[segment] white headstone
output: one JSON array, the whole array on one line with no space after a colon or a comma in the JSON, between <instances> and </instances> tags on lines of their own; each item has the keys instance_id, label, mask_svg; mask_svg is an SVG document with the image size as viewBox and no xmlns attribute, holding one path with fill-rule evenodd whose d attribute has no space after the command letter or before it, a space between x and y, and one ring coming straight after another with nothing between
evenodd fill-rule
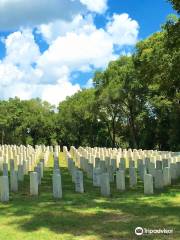
<instances>
[{"instance_id":1,"label":"white headstone","mask_svg":"<svg viewBox=\"0 0 180 240\"><path fill-rule=\"evenodd\" d=\"M170 166L170 170L171 178L172 180L176 180L178 177L177 176L176 163L171 163Z\"/></svg>"},{"instance_id":2,"label":"white headstone","mask_svg":"<svg viewBox=\"0 0 180 240\"><path fill-rule=\"evenodd\" d=\"M84 191L83 178L83 172L79 170L76 171L75 182L75 191L81 193L85 192Z\"/></svg>"},{"instance_id":3,"label":"white headstone","mask_svg":"<svg viewBox=\"0 0 180 240\"><path fill-rule=\"evenodd\" d=\"M53 176L53 197L57 199L63 198L62 197L62 188L61 179L61 175L59 174L54 173Z\"/></svg>"},{"instance_id":4,"label":"white headstone","mask_svg":"<svg viewBox=\"0 0 180 240\"><path fill-rule=\"evenodd\" d=\"M13 159L10 159L10 171L14 171L15 167L15 163Z\"/></svg>"},{"instance_id":5,"label":"white headstone","mask_svg":"<svg viewBox=\"0 0 180 240\"><path fill-rule=\"evenodd\" d=\"M113 173L116 172L117 166L117 160L113 158L113 159L110 160L110 163L113 169Z\"/></svg>"},{"instance_id":6,"label":"white headstone","mask_svg":"<svg viewBox=\"0 0 180 240\"><path fill-rule=\"evenodd\" d=\"M17 171L12 170L10 173L10 188L12 192L18 192L18 175Z\"/></svg>"},{"instance_id":7,"label":"white headstone","mask_svg":"<svg viewBox=\"0 0 180 240\"><path fill-rule=\"evenodd\" d=\"M153 194L154 193L153 188L153 176L150 174L145 174L144 177L144 194L148 194L146 195L150 194Z\"/></svg>"},{"instance_id":8,"label":"white headstone","mask_svg":"<svg viewBox=\"0 0 180 240\"><path fill-rule=\"evenodd\" d=\"M90 179L94 178L93 177L93 164L92 163L88 163L88 167L87 171L88 169L87 173L87 177Z\"/></svg>"},{"instance_id":9,"label":"white headstone","mask_svg":"<svg viewBox=\"0 0 180 240\"><path fill-rule=\"evenodd\" d=\"M167 159L162 159L162 164L163 168L168 167L169 167L169 160Z\"/></svg>"},{"instance_id":10,"label":"white headstone","mask_svg":"<svg viewBox=\"0 0 180 240\"><path fill-rule=\"evenodd\" d=\"M163 187L163 175L162 170L158 169L155 170L154 184L156 189L162 189Z\"/></svg>"},{"instance_id":11,"label":"white headstone","mask_svg":"<svg viewBox=\"0 0 180 240\"><path fill-rule=\"evenodd\" d=\"M102 173L101 176L100 183L101 191L101 195L104 196L110 196L110 187L109 178L109 174L107 173Z\"/></svg>"},{"instance_id":12,"label":"white headstone","mask_svg":"<svg viewBox=\"0 0 180 240\"><path fill-rule=\"evenodd\" d=\"M5 202L9 201L9 183L8 176L1 176L0 179L0 200L1 202Z\"/></svg>"},{"instance_id":13,"label":"white headstone","mask_svg":"<svg viewBox=\"0 0 180 240\"><path fill-rule=\"evenodd\" d=\"M107 167L107 171L109 174L109 179L112 184L114 181L114 172L113 165L112 167L111 165Z\"/></svg>"},{"instance_id":14,"label":"white headstone","mask_svg":"<svg viewBox=\"0 0 180 240\"><path fill-rule=\"evenodd\" d=\"M154 178L155 174L155 163L151 162L149 164L149 174L151 174Z\"/></svg>"},{"instance_id":15,"label":"white headstone","mask_svg":"<svg viewBox=\"0 0 180 240\"><path fill-rule=\"evenodd\" d=\"M71 171L72 177L72 182L75 183L76 173L76 171L79 169L76 167L74 165Z\"/></svg>"},{"instance_id":16,"label":"white headstone","mask_svg":"<svg viewBox=\"0 0 180 240\"><path fill-rule=\"evenodd\" d=\"M171 178L170 171L170 167L166 167L164 168L163 169L163 184L164 186L168 186L171 185Z\"/></svg>"},{"instance_id":17,"label":"white headstone","mask_svg":"<svg viewBox=\"0 0 180 240\"><path fill-rule=\"evenodd\" d=\"M156 169L161 170L162 170L162 161L158 160L156 160Z\"/></svg>"},{"instance_id":18,"label":"white headstone","mask_svg":"<svg viewBox=\"0 0 180 240\"><path fill-rule=\"evenodd\" d=\"M145 164L140 164L139 167L139 174L142 181L144 181L144 174L146 174L147 173Z\"/></svg>"},{"instance_id":19,"label":"white headstone","mask_svg":"<svg viewBox=\"0 0 180 240\"><path fill-rule=\"evenodd\" d=\"M125 171L123 170L118 170L120 171L116 171L116 188L121 191L124 191L125 189Z\"/></svg>"},{"instance_id":20,"label":"white headstone","mask_svg":"<svg viewBox=\"0 0 180 240\"><path fill-rule=\"evenodd\" d=\"M18 179L19 181L23 181L24 180L24 176L23 165L18 165Z\"/></svg>"},{"instance_id":21,"label":"white headstone","mask_svg":"<svg viewBox=\"0 0 180 240\"><path fill-rule=\"evenodd\" d=\"M176 162L176 172L178 179L180 176L180 162Z\"/></svg>"},{"instance_id":22,"label":"white headstone","mask_svg":"<svg viewBox=\"0 0 180 240\"><path fill-rule=\"evenodd\" d=\"M121 158L120 160L119 167L120 170L125 170L126 168L126 159L125 158Z\"/></svg>"},{"instance_id":23,"label":"white headstone","mask_svg":"<svg viewBox=\"0 0 180 240\"><path fill-rule=\"evenodd\" d=\"M35 172L37 172L38 184L41 184L41 170L39 165L37 165L34 169Z\"/></svg>"},{"instance_id":24,"label":"white headstone","mask_svg":"<svg viewBox=\"0 0 180 240\"><path fill-rule=\"evenodd\" d=\"M101 168L94 168L93 171L93 186L95 186L99 187L100 185L100 177L102 172Z\"/></svg>"},{"instance_id":25,"label":"white headstone","mask_svg":"<svg viewBox=\"0 0 180 240\"><path fill-rule=\"evenodd\" d=\"M31 172L30 175L30 195L37 196L38 194L38 173L36 172Z\"/></svg>"},{"instance_id":26,"label":"white headstone","mask_svg":"<svg viewBox=\"0 0 180 240\"><path fill-rule=\"evenodd\" d=\"M135 187L137 184L137 180L136 169L134 167L130 167L132 168L129 168L129 179L130 187Z\"/></svg>"},{"instance_id":27,"label":"white headstone","mask_svg":"<svg viewBox=\"0 0 180 240\"><path fill-rule=\"evenodd\" d=\"M3 176L8 176L8 163L3 163Z\"/></svg>"}]
</instances>

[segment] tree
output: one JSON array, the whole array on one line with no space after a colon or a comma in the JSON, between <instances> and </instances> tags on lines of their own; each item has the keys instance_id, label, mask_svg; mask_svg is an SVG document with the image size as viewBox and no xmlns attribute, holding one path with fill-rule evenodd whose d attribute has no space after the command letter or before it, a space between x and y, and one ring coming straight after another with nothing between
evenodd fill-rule
<instances>
[{"instance_id":1,"label":"tree","mask_svg":"<svg viewBox=\"0 0 180 240\"><path fill-rule=\"evenodd\" d=\"M155 129L156 143L159 149L166 149L166 150L171 148L171 140L174 123L172 116L172 112L175 116L179 111L179 94L180 86L179 77L180 71L179 62L180 52L179 43L179 39L173 33L170 37L170 31L173 31L173 27L176 25L176 21L172 21L172 17L170 22L169 20L163 27L162 31L154 34L148 38L138 43L136 47L136 52L133 57L133 58L138 75L138 77L146 86L148 90L147 93L147 104L153 117L155 121ZM179 129L179 126L176 125L176 128Z\"/></svg>"},{"instance_id":2,"label":"tree","mask_svg":"<svg viewBox=\"0 0 180 240\"><path fill-rule=\"evenodd\" d=\"M168 0L173 6L174 9L179 13L180 13L180 1L178 0Z\"/></svg>"},{"instance_id":3,"label":"tree","mask_svg":"<svg viewBox=\"0 0 180 240\"><path fill-rule=\"evenodd\" d=\"M93 146L97 145L100 139L98 133L101 132L101 123L98 122L94 98L94 89L85 89L80 91L59 104L58 120L59 132L59 142L64 145L70 146L71 145L80 146L78 145L89 146L87 145Z\"/></svg>"},{"instance_id":4,"label":"tree","mask_svg":"<svg viewBox=\"0 0 180 240\"><path fill-rule=\"evenodd\" d=\"M39 99L34 99L26 101L22 101L17 98L12 99L12 98L7 101L0 101L0 114L1 118L0 122L1 134L1 142L4 143L15 144L13 143L20 144L40 144L42 143L47 144L51 144L56 138L56 130L55 132L56 125L55 120L56 122L56 116L53 110L53 106L46 102L43 102Z\"/></svg>"},{"instance_id":5,"label":"tree","mask_svg":"<svg viewBox=\"0 0 180 240\"><path fill-rule=\"evenodd\" d=\"M107 127L109 131L109 135L111 139L113 147L122 143L117 135L122 136L122 132L123 132L125 128L127 132L125 137L128 138L131 147L137 148L139 144L139 138L138 129L139 127L137 123L140 118L139 111L142 107L143 96L144 90L143 85L139 82L137 78L136 73L132 59L132 57L122 56L116 61L111 62L106 70L102 73L98 72L96 74L94 80L96 91L97 98L100 105L100 110L99 111L101 114L101 119L106 122Z\"/></svg>"}]
</instances>

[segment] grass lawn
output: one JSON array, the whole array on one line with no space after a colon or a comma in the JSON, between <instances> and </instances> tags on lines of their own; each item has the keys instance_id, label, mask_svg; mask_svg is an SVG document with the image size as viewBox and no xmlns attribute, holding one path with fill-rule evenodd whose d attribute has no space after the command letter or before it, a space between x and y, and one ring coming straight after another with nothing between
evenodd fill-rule
<instances>
[{"instance_id":1,"label":"grass lawn","mask_svg":"<svg viewBox=\"0 0 180 240\"><path fill-rule=\"evenodd\" d=\"M18 194L11 193L9 204L4 204L0 203L0 240L81 240L100 240L107 239L111 240L120 239L128 240L139 239L173 239L171 240L180 239L180 182L166 189L162 192L156 193L152 196L145 196L143 193L143 185L139 180L137 188L132 190L128 189L124 193L118 192L115 188L115 184L111 185L112 197L108 198L101 197L99 189L92 186L91 181L84 177L85 194L79 194L74 192L74 185L71 181L71 177L68 172L62 154L60 154L60 162L62 175L63 193L63 199L59 201L55 201L52 197L52 159L45 171L45 174L40 187L40 194L38 198L31 197L29 194L29 176L26 176L25 181L20 185ZM174 234L166 235L159 234L137 237L134 233L134 229L138 226L145 227L151 229L165 228L174 230Z\"/></svg>"}]
</instances>

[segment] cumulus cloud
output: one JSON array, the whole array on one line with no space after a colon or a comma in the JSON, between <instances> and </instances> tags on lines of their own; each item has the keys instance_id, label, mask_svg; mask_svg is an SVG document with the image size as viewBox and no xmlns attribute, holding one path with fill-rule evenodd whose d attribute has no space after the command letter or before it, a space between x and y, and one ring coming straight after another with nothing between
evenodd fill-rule
<instances>
[{"instance_id":1,"label":"cumulus cloud","mask_svg":"<svg viewBox=\"0 0 180 240\"><path fill-rule=\"evenodd\" d=\"M92 31L96 30L96 26L94 25L93 18L91 14L89 14L83 17L81 14L77 14L71 22L66 21L62 20L58 20L51 22L47 24L42 24L39 26L38 27L37 33L41 33L48 44L50 44L59 37L61 36L65 36L68 33L72 32L78 34L82 33L87 34L91 33Z\"/></svg>"},{"instance_id":2,"label":"cumulus cloud","mask_svg":"<svg viewBox=\"0 0 180 240\"><path fill-rule=\"evenodd\" d=\"M6 51L6 57L4 61L7 62L9 62L14 64L25 65L23 66L31 64L37 61L40 55L40 53L38 45L35 43L34 38L30 30L24 30L23 33L19 31L15 32L11 34L5 39Z\"/></svg>"},{"instance_id":3,"label":"cumulus cloud","mask_svg":"<svg viewBox=\"0 0 180 240\"><path fill-rule=\"evenodd\" d=\"M19 96L20 98L27 99L34 97L39 97L52 103L55 104L78 91L81 87L78 83L74 85L71 81L72 74L78 71L82 73L91 71L100 68L105 68L109 61L118 58L117 54L115 50L117 46L121 49L124 45L132 46L137 40L139 27L137 22L133 20L126 14L115 15L109 20L104 28L98 29L95 25L92 15L83 16L79 14L70 22L62 20L57 20L47 24L39 25L38 31L49 45L48 49L41 54L39 48L34 39L34 36L31 29L25 29L21 31L17 31L9 35L4 41L6 49L6 57L0 63L0 95L4 98ZM87 81L86 87L92 87L92 79Z\"/></svg>"},{"instance_id":4,"label":"cumulus cloud","mask_svg":"<svg viewBox=\"0 0 180 240\"><path fill-rule=\"evenodd\" d=\"M72 20L76 14L85 14L88 10L92 12L100 13L104 13L107 9L107 0L95 0L97 1L89 0L33 0L29 1L23 0L0 0L0 30L8 30L17 29L20 27L33 27L42 24L50 22L56 19L67 20Z\"/></svg>"},{"instance_id":5,"label":"cumulus cloud","mask_svg":"<svg viewBox=\"0 0 180 240\"><path fill-rule=\"evenodd\" d=\"M60 82L54 85L51 85L49 84L45 86L42 87L45 89L41 89L42 91L41 99L42 97L42 99L51 103L53 103L57 105L60 102L64 100L67 96L71 96L72 95L81 89L79 84L72 85L70 81L69 83L68 79L67 81Z\"/></svg>"},{"instance_id":6,"label":"cumulus cloud","mask_svg":"<svg viewBox=\"0 0 180 240\"><path fill-rule=\"evenodd\" d=\"M94 0L96 1L90 0L80 0L80 2L87 6L88 10L93 11L91 12L103 13L107 10L108 6L107 5L107 0Z\"/></svg>"},{"instance_id":7,"label":"cumulus cloud","mask_svg":"<svg viewBox=\"0 0 180 240\"><path fill-rule=\"evenodd\" d=\"M0 86L0 92L1 98L6 99L10 98L19 97L21 99L26 100L30 99L34 97L37 97L36 94L34 94L37 87L37 85L29 84L22 81L18 82L14 82L14 81L9 85L3 86L5 87Z\"/></svg>"},{"instance_id":8,"label":"cumulus cloud","mask_svg":"<svg viewBox=\"0 0 180 240\"><path fill-rule=\"evenodd\" d=\"M39 97L43 99L49 101L53 104L57 105L59 101L63 101L66 97L71 95L78 91L80 88L79 84L72 84L69 80L69 70L67 66L52 66L52 68L38 67L35 64L35 67L32 66L33 63L37 64L38 58L40 58L40 55L38 47L34 40L34 36L30 30L25 30L21 32L15 32L11 34L5 39L5 43L7 55L0 63L0 94L1 98L6 99L10 97L18 96L22 99L27 99Z\"/></svg>"},{"instance_id":9,"label":"cumulus cloud","mask_svg":"<svg viewBox=\"0 0 180 240\"><path fill-rule=\"evenodd\" d=\"M57 38L52 44L46 52L39 58L38 65L42 67L52 66L57 65L61 66L63 64L67 66L71 71L75 71L75 70L79 71L82 69L87 69L88 71L92 68L102 68L107 64L109 60L114 58L113 51L113 44L104 30L100 29L101 30L96 30L89 34L81 33L83 34L69 33L65 36Z\"/></svg>"},{"instance_id":10,"label":"cumulus cloud","mask_svg":"<svg viewBox=\"0 0 180 240\"><path fill-rule=\"evenodd\" d=\"M79 0L33 0L29 1L23 0L0 0L0 30L7 30L16 29L22 26L31 26L33 27L42 23L47 23L53 20L58 18L68 20L72 19L76 14L80 12L84 12L85 10L83 6Z\"/></svg>"},{"instance_id":11,"label":"cumulus cloud","mask_svg":"<svg viewBox=\"0 0 180 240\"><path fill-rule=\"evenodd\" d=\"M106 26L107 31L112 38L114 44L121 45L134 45L137 41L139 26L137 22L137 21L131 19L128 14L124 13L125 14L114 14L110 21L108 22L107 27Z\"/></svg>"},{"instance_id":12,"label":"cumulus cloud","mask_svg":"<svg viewBox=\"0 0 180 240\"><path fill-rule=\"evenodd\" d=\"M66 65L72 71L89 71L96 68L104 68L110 60L114 60L117 56L114 51L114 46L116 45L120 48L125 45L133 45L136 43L138 36L138 29L139 27L137 22L129 17L128 14L119 14L121 15L114 14L107 24L105 29L97 29L94 24L92 16L90 15L85 18L79 15L77 16L71 24L66 23L61 21L44 25L39 27L39 31L45 39L50 45L49 49L39 58L38 65L47 68L47 66L57 66Z\"/></svg>"},{"instance_id":13,"label":"cumulus cloud","mask_svg":"<svg viewBox=\"0 0 180 240\"><path fill-rule=\"evenodd\" d=\"M81 89L79 84L71 84L68 79L67 81L62 82L55 84L46 84L48 85L41 84L23 83L25 82L12 83L9 85L4 86L4 87L0 86L0 92L1 96L3 99L7 99L11 96L13 98L17 96L21 99L28 100L28 99L40 97L42 100L47 101L57 106L59 102L64 100L67 96L71 96L72 95Z\"/></svg>"},{"instance_id":14,"label":"cumulus cloud","mask_svg":"<svg viewBox=\"0 0 180 240\"><path fill-rule=\"evenodd\" d=\"M17 82L22 79L23 74L17 67L10 63L6 63L6 64L2 62L0 62L0 87L3 88L7 86L10 86L15 79L16 81ZM4 96L4 95L1 91L1 96L5 97Z\"/></svg>"},{"instance_id":15,"label":"cumulus cloud","mask_svg":"<svg viewBox=\"0 0 180 240\"><path fill-rule=\"evenodd\" d=\"M40 97L43 100L49 101L51 104L58 105L59 102L64 100L67 96L70 96L81 89L80 85L78 84L72 84L69 80L64 78L62 82L62 79L57 80L54 84L50 83L43 84L45 83L41 82L41 77L35 74L35 72L30 71L32 72L21 71L11 65L10 67L9 65L0 63L0 81L1 80L6 76L8 77L4 80L4 82L1 81L0 87L0 94L1 98L6 99L17 96L21 99L28 99ZM35 82L31 79L27 80L27 76L29 76L28 78L32 78L34 77ZM2 72L2 68L6 68L6 72ZM1 78L2 75L3 78Z\"/></svg>"}]
</instances>

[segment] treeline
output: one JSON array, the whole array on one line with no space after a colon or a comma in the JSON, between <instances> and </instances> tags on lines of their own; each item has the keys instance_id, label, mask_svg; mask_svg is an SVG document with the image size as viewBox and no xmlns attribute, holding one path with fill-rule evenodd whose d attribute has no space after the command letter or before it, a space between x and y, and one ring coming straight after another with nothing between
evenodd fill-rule
<instances>
[{"instance_id":1,"label":"treeline","mask_svg":"<svg viewBox=\"0 0 180 240\"><path fill-rule=\"evenodd\" d=\"M26 101L22 101L17 98L6 101L0 101L0 119L1 143L15 144L55 144L80 146L130 147L135 148L152 149L180 151L180 19L174 16L170 16L167 21L162 27L161 31L154 34L148 38L137 43L134 53L130 56L121 56L118 60L110 62L106 70L96 72L93 80L94 86L93 88L80 91L59 104L57 112L49 103L36 99ZM180 8L179 1L172 1L178 13L180 12Z\"/></svg>"}]
</instances>

